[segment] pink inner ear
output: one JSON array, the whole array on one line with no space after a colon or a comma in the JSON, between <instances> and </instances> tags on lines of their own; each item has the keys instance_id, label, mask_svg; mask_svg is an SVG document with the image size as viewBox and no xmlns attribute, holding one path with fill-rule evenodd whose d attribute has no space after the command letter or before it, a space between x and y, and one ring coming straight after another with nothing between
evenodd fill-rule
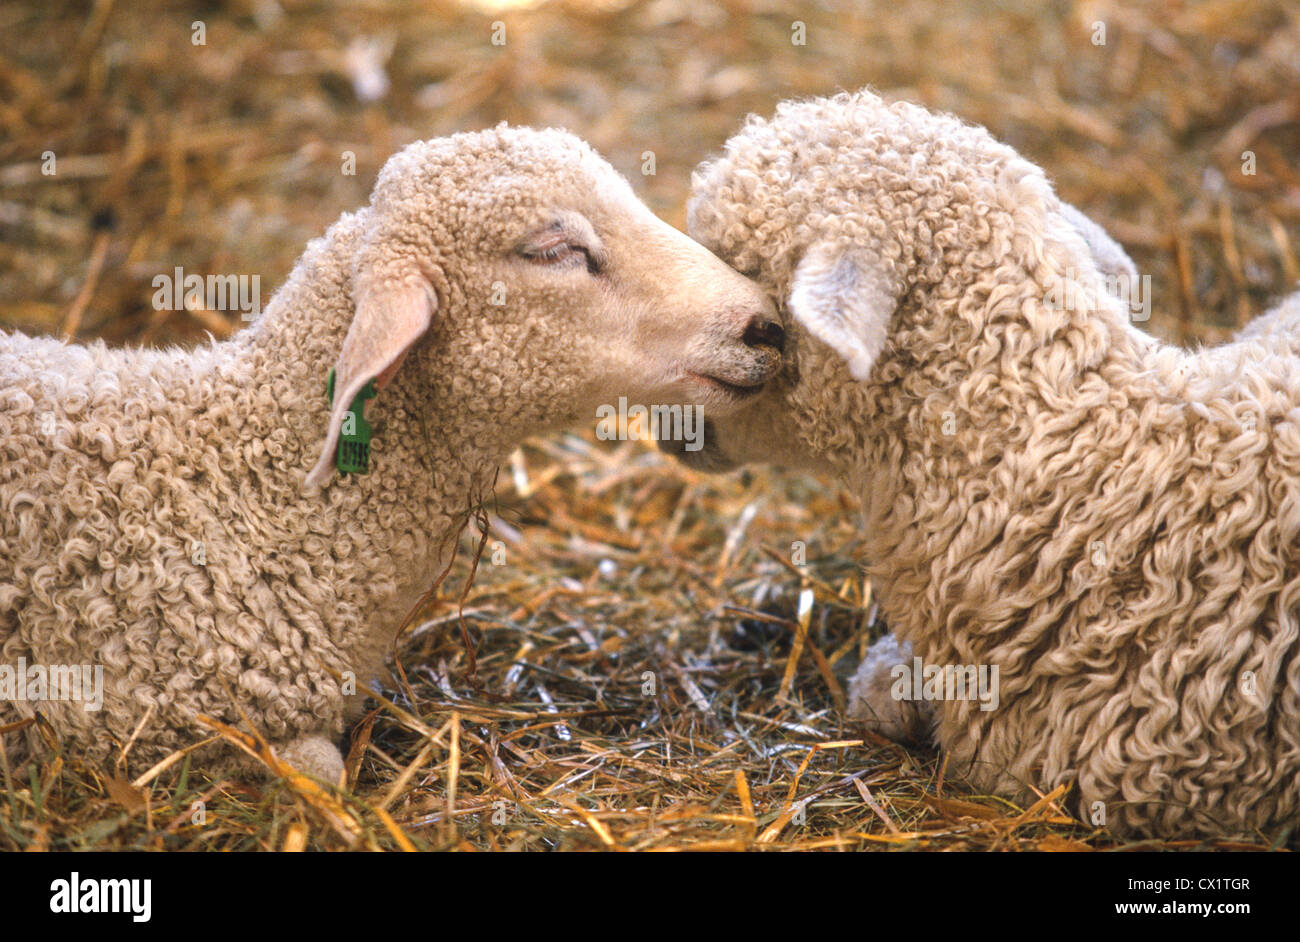
<instances>
[{"instance_id":1,"label":"pink inner ear","mask_svg":"<svg viewBox=\"0 0 1300 942\"><path fill-rule=\"evenodd\" d=\"M394 362L380 372L376 378L376 383L377 389L381 391L386 388L395 376L400 368L407 355L409 347L401 352Z\"/></svg>"},{"instance_id":2,"label":"pink inner ear","mask_svg":"<svg viewBox=\"0 0 1300 942\"><path fill-rule=\"evenodd\" d=\"M395 280L383 284L380 290L361 299L336 363L336 383L327 436L316 464L304 480L305 486L319 486L329 479L333 469L335 452L345 414L368 379L374 376L378 389L383 389L394 379L409 350L430 326L435 300L424 284L414 279Z\"/></svg>"}]
</instances>

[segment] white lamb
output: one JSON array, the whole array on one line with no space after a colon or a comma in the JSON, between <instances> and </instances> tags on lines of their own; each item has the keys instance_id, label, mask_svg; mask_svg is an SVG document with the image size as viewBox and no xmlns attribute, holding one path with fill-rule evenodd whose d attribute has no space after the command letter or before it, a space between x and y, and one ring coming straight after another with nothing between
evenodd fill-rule
<instances>
[{"instance_id":1,"label":"white lamb","mask_svg":"<svg viewBox=\"0 0 1300 942\"><path fill-rule=\"evenodd\" d=\"M700 169L690 210L691 232L789 309L787 360L781 377L744 410L713 422L704 452L682 457L707 468L750 459L831 470L859 487L864 501L867 570L891 628L943 682L909 691L883 655L858 678L853 709L866 719L890 708L882 692L934 700L939 744L981 786L1025 797L1071 783L1070 803L1085 820L1126 834L1278 836L1300 819L1300 364L1295 301L1231 345L1194 353L1166 346L1129 325L1124 304L1103 291L1093 252L1040 170L980 128L865 93L781 105L773 120L751 118L720 159ZM972 677L965 669L998 669L998 696L986 703L946 680Z\"/></svg>"},{"instance_id":2,"label":"white lamb","mask_svg":"<svg viewBox=\"0 0 1300 942\"><path fill-rule=\"evenodd\" d=\"M566 132L502 128L414 144L387 162L368 207L343 217L311 245L259 321L230 340L193 350L112 350L0 332L0 728L36 716L68 753L98 764L117 759L130 742L130 763L146 766L203 736L197 713L239 725L243 712L289 763L334 782L343 767L335 742L389 653L402 618L444 563L443 553L501 462L525 437L592 420L598 408L621 397L646 404L695 404L720 415L757 390L779 362L772 306L757 288L643 207L625 180L588 147ZM102 710L41 695L15 699L15 673L70 665L103 667ZM369 473L335 474L335 462L364 462L363 387L374 378L379 396L370 406ZM37 725L4 737L15 757L40 745ZM325 390L332 367L336 378L332 409Z\"/></svg>"}]
</instances>

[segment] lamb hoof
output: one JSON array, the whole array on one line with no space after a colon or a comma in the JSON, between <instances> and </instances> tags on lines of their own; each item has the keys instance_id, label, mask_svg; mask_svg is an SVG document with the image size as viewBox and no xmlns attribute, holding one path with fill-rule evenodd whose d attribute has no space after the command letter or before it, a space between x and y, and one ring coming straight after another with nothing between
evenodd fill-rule
<instances>
[{"instance_id":1,"label":"lamb hoof","mask_svg":"<svg viewBox=\"0 0 1300 942\"><path fill-rule=\"evenodd\" d=\"M925 700L901 700L893 698L891 670L898 664L910 665L912 657L911 645L890 634L880 639L868 649L866 656L849 682L847 712L848 718L887 738L897 741L923 742L931 737L935 719L935 704Z\"/></svg>"},{"instance_id":2,"label":"lamb hoof","mask_svg":"<svg viewBox=\"0 0 1300 942\"><path fill-rule=\"evenodd\" d=\"M338 784L342 779L344 764L342 754L335 744L323 735L303 735L276 750L279 757L300 772L331 784Z\"/></svg>"}]
</instances>

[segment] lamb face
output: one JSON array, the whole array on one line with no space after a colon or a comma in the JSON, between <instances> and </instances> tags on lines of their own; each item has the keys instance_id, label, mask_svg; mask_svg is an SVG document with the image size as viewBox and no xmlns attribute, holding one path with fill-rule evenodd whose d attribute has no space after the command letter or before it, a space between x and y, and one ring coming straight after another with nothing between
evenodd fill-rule
<instances>
[{"instance_id":1,"label":"lamb face","mask_svg":"<svg viewBox=\"0 0 1300 942\"><path fill-rule=\"evenodd\" d=\"M336 365L339 381L330 436L308 483L327 481L339 424L360 388L377 376L380 393L423 339L440 349L415 366L438 384L447 360L474 363L485 381L473 394L477 410L495 410L502 431L539 431L590 422L599 407L624 397L633 402L701 406L709 415L724 414L755 394L778 367L780 335L773 307L761 290L690 239L658 219L636 198L626 180L585 144L565 132L507 128L415 144L391 159L380 175L355 261L352 288L357 310ZM509 364L510 369L490 370L493 363Z\"/></svg>"},{"instance_id":2,"label":"lamb face","mask_svg":"<svg viewBox=\"0 0 1300 942\"><path fill-rule=\"evenodd\" d=\"M1040 236L1081 246L1092 262L1076 275L1097 285L1134 285L1137 275L1132 261L1100 226L1054 196L1039 170L980 130L905 103L888 105L870 93L841 97L832 108L823 101L783 103L770 121L751 117L745 128L727 142L724 155L696 170L688 213L690 235L761 285L778 306L787 341L783 367L762 392L743 408L708 423L703 449L679 456L692 467L718 471L757 460L792 469L850 471L867 444L842 422L826 421L822 401L828 384L845 398L844 410L862 416L861 426L880 408L879 378L895 378L917 367L899 339L925 333L935 305L952 305L961 317L961 295L987 289L950 277L1033 248L1001 239L1001 232L1039 206L1047 206L1052 230ZM956 354L955 337L935 349ZM991 225L998 218L1012 221L1003 228Z\"/></svg>"}]
</instances>

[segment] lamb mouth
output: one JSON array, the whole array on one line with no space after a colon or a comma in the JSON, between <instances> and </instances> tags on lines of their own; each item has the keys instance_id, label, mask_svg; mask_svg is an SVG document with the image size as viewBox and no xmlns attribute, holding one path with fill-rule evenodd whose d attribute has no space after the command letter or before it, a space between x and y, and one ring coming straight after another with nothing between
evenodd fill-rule
<instances>
[{"instance_id":1,"label":"lamb mouth","mask_svg":"<svg viewBox=\"0 0 1300 942\"><path fill-rule=\"evenodd\" d=\"M692 378L714 388L719 389L738 399L744 399L757 394L763 389L764 383L760 382L752 385L743 385L727 381L713 375L693 372L687 374Z\"/></svg>"}]
</instances>

